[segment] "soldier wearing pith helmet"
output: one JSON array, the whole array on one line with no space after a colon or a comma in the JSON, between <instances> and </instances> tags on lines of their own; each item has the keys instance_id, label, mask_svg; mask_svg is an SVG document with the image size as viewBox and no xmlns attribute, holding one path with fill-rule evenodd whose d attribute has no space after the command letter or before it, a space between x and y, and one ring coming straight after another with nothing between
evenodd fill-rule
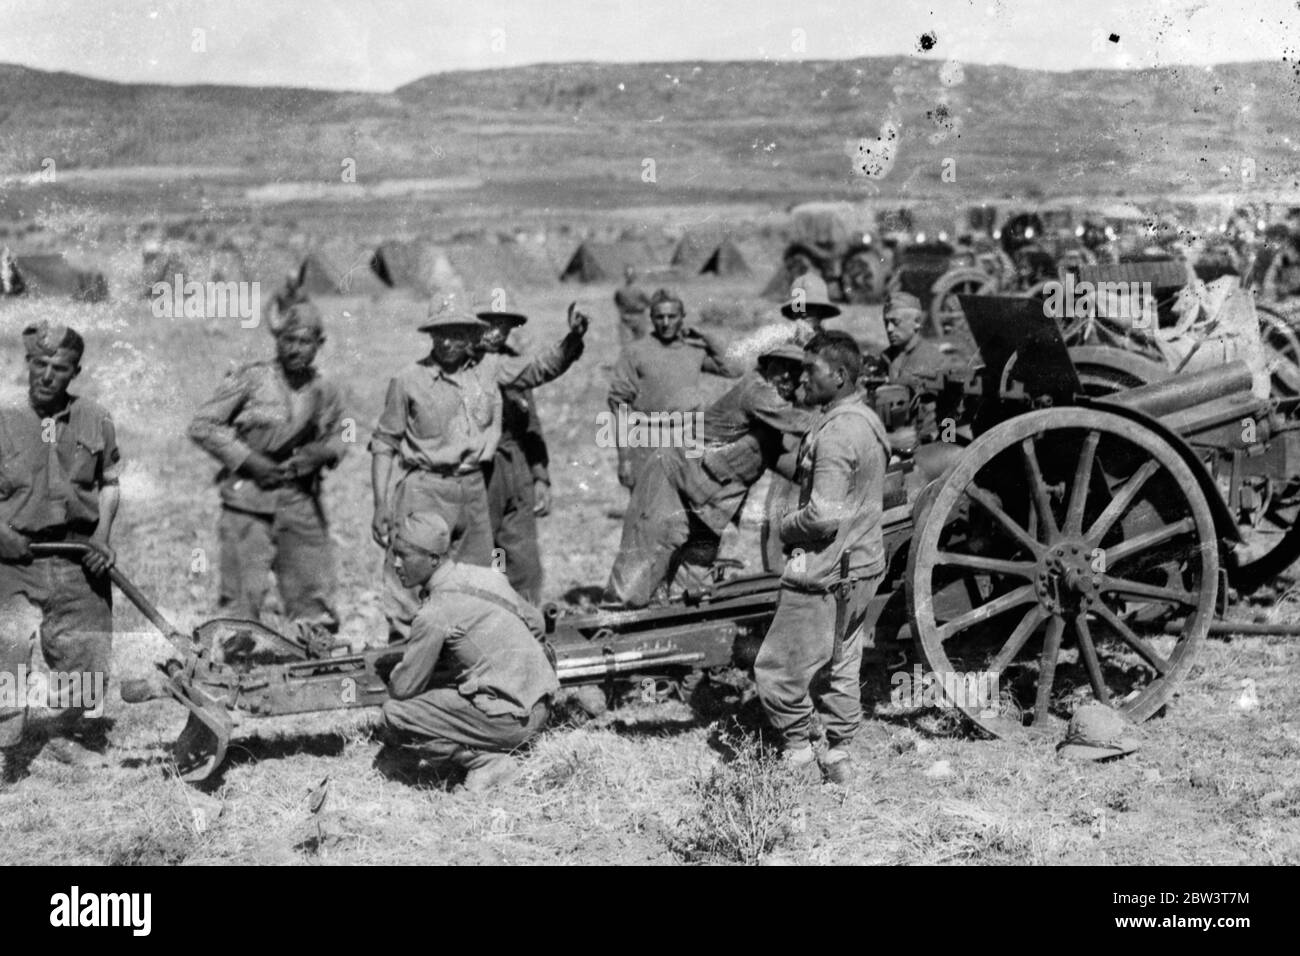
<instances>
[{"instance_id":1,"label":"soldier wearing pith helmet","mask_svg":"<svg viewBox=\"0 0 1300 956\"><path fill-rule=\"evenodd\" d=\"M502 433L495 455L486 470L489 511L494 544L504 558L506 573L512 587L528 601L536 603L540 600L543 573L538 542L537 519L549 513L551 498L548 451L532 390L506 386L501 388L502 406ZM527 323L527 317L521 313L502 311L480 311L476 315L488 325L480 341L485 353L518 357L520 343L510 341L513 332Z\"/></svg>"},{"instance_id":2,"label":"soldier wearing pith helmet","mask_svg":"<svg viewBox=\"0 0 1300 956\"><path fill-rule=\"evenodd\" d=\"M398 579L392 564L391 533L396 516L438 514L450 529L449 555L464 564L491 565L493 542L484 469L492 461L502 434L502 386L525 389L544 384L564 373L581 356L588 318L570 307L567 335L535 356L512 356L481 351L480 339L489 326L464 306L457 295L431 301L428 320L418 328L433 339L430 354L390 380L383 410L370 441L374 503L372 537L386 551L384 605L392 641L406 636L418 605L418 596Z\"/></svg>"}]
</instances>

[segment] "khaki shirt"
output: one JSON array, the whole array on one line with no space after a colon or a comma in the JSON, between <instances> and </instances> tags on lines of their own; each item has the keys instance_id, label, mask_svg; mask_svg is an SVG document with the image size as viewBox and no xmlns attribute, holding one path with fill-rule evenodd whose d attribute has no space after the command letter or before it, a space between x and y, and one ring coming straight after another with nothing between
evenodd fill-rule
<instances>
[{"instance_id":1,"label":"khaki shirt","mask_svg":"<svg viewBox=\"0 0 1300 956\"><path fill-rule=\"evenodd\" d=\"M875 413L862 405L855 394L832 403L801 444L796 482L800 485L798 508L781 519L780 537L788 552L797 547L804 552L800 560L789 559L782 576L782 583L804 590L826 591L840 581L840 556L848 552L850 575L858 578L883 572L885 565L882 522L884 483L888 454L884 427Z\"/></svg>"},{"instance_id":2,"label":"khaki shirt","mask_svg":"<svg viewBox=\"0 0 1300 956\"><path fill-rule=\"evenodd\" d=\"M429 581L427 595L412 624L410 642L401 661L390 675L389 688L393 699L406 700L434 687L453 686L485 714L526 717L539 700L556 692L560 685L539 640L544 631L542 613L522 599L510 586L504 574L492 569L446 561L438 567ZM474 595L475 590L491 597Z\"/></svg>"},{"instance_id":3,"label":"khaki shirt","mask_svg":"<svg viewBox=\"0 0 1300 956\"><path fill-rule=\"evenodd\" d=\"M116 440L115 427L108 412L90 399L70 395L66 407L51 419L42 419L27 401L0 408L0 521L25 534L75 527L90 531L99 521L99 498L102 487L117 484L121 473L121 457Z\"/></svg>"},{"instance_id":4,"label":"khaki shirt","mask_svg":"<svg viewBox=\"0 0 1300 956\"><path fill-rule=\"evenodd\" d=\"M716 360L703 348L679 338L665 344L652 335L629 344L623 351L612 372L608 403L615 406L626 403L632 410L668 412L696 410L703 402L699 389L702 374L709 373L731 378L738 377L740 373L725 363Z\"/></svg>"},{"instance_id":5,"label":"khaki shirt","mask_svg":"<svg viewBox=\"0 0 1300 956\"><path fill-rule=\"evenodd\" d=\"M476 472L494 456L502 433L502 387L527 389L549 382L563 373L583 352L582 338L572 334L536 357L486 354L479 360L449 373L429 357L390 380L384 407L368 448L374 454L397 455L406 468L461 474Z\"/></svg>"},{"instance_id":6,"label":"khaki shirt","mask_svg":"<svg viewBox=\"0 0 1300 956\"><path fill-rule=\"evenodd\" d=\"M918 335L900 349L889 348L884 353L889 365L889 380L893 383L904 385L911 389L914 397L920 394L936 395L942 385L941 376L951 363L935 343Z\"/></svg>"},{"instance_id":7,"label":"khaki shirt","mask_svg":"<svg viewBox=\"0 0 1300 956\"><path fill-rule=\"evenodd\" d=\"M341 390L317 375L296 391L289 385L278 362L271 360L248 364L228 374L212 397L199 408L188 429L189 438L223 465L217 477L224 503L237 509L262 514L274 513L281 496L279 489L261 489L252 481L235 473L254 450L280 463L304 446L321 444L332 467L340 461L348 448L341 433L345 410ZM319 472L296 483L304 490L314 495L318 490Z\"/></svg>"}]
</instances>

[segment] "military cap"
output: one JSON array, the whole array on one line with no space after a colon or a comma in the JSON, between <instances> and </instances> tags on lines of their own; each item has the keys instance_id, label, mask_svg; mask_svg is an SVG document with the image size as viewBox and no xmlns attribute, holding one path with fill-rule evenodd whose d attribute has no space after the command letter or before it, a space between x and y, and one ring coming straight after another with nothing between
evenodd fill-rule
<instances>
[{"instance_id":1,"label":"military cap","mask_svg":"<svg viewBox=\"0 0 1300 956\"><path fill-rule=\"evenodd\" d=\"M1124 716L1110 707L1099 703L1085 703L1076 710L1069 723L1066 738L1056 747L1060 756L1089 760L1099 760L1129 754L1140 748L1140 742L1130 734L1133 728Z\"/></svg>"},{"instance_id":2,"label":"military cap","mask_svg":"<svg viewBox=\"0 0 1300 956\"><path fill-rule=\"evenodd\" d=\"M781 315L791 319L826 319L841 315L841 310L830 302L828 289L825 282L820 276L813 273L807 273L795 279L791 286L790 297L781 308Z\"/></svg>"},{"instance_id":3,"label":"military cap","mask_svg":"<svg viewBox=\"0 0 1300 956\"><path fill-rule=\"evenodd\" d=\"M270 324L270 330L274 336L278 337L282 334L301 328L313 329L319 333L323 333L323 317L318 307L310 301L301 301L294 304L275 322Z\"/></svg>"},{"instance_id":4,"label":"military cap","mask_svg":"<svg viewBox=\"0 0 1300 956\"><path fill-rule=\"evenodd\" d=\"M477 312L476 317L488 323L503 323L512 329L524 325L527 321L527 316L521 313L488 310Z\"/></svg>"},{"instance_id":5,"label":"military cap","mask_svg":"<svg viewBox=\"0 0 1300 956\"><path fill-rule=\"evenodd\" d=\"M84 351L84 341L80 334L65 325L44 320L23 329L22 339L26 355L30 358L36 355L51 355L63 350L73 352L80 359Z\"/></svg>"},{"instance_id":6,"label":"military cap","mask_svg":"<svg viewBox=\"0 0 1300 956\"><path fill-rule=\"evenodd\" d=\"M885 315L910 313L919 316L925 313L918 297L910 293L900 291L891 293L888 298L884 311Z\"/></svg>"},{"instance_id":7,"label":"military cap","mask_svg":"<svg viewBox=\"0 0 1300 956\"><path fill-rule=\"evenodd\" d=\"M413 547L431 554L441 556L448 552L450 545L450 530L445 520L437 514L409 513L402 519L396 531L396 537Z\"/></svg>"},{"instance_id":8,"label":"military cap","mask_svg":"<svg viewBox=\"0 0 1300 956\"><path fill-rule=\"evenodd\" d=\"M783 360L797 362L802 362L804 355L804 349L792 341L785 341L770 346L762 351L759 356L759 361L768 360Z\"/></svg>"},{"instance_id":9,"label":"military cap","mask_svg":"<svg viewBox=\"0 0 1300 956\"><path fill-rule=\"evenodd\" d=\"M488 328L488 324L474 314L465 309L453 295L440 299L435 299L430 302L427 321L418 327L418 331L427 332L442 328L459 327L482 331Z\"/></svg>"}]
</instances>

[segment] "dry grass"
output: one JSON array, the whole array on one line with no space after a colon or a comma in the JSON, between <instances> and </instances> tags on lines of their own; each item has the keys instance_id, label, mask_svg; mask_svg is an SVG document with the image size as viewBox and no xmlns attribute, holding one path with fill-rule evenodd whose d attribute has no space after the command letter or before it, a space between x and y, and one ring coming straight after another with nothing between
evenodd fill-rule
<instances>
[{"instance_id":1,"label":"dry grass","mask_svg":"<svg viewBox=\"0 0 1300 956\"><path fill-rule=\"evenodd\" d=\"M804 827L805 821L801 800L802 787L782 763L778 752L734 727L721 735L718 742L730 757L690 781L695 807L673 834L673 850L687 862L708 861L757 865Z\"/></svg>"},{"instance_id":2,"label":"dry grass","mask_svg":"<svg viewBox=\"0 0 1300 956\"><path fill-rule=\"evenodd\" d=\"M167 778L165 748L184 723L180 709L163 701L129 707L112 698L114 765L103 771L76 770L38 759L30 777L0 794L0 863L672 863L682 860L683 832L713 833L707 859L879 864L978 863L1300 863L1300 691L1293 677L1300 651L1292 640L1254 638L1209 644L1166 714L1145 725L1143 750L1115 764L1060 763L1051 748L971 740L934 712L896 712L883 705L854 745L860 781L850 791L814 786L797 794L799 814L785 814L791 795L773 784L766 761L751 744L735 744L741 759L724 762L715 748L720 730L675 703L627 708L579 726L553 727L536 741L517 784L473 800L431 777L410 785L383 777L371 766L379 745L369 737L373 713L361 712L243 721L223 777L206 795ZM158 321L141 302L92 308L8 303L0 312L0 385L19 387L18 328L33 316L59 317L89 331L84 388L113 409L130 464L117 536L121 565L181 625L192 626L211 613L216 593L214 468L182 435L190 412L233 364L269 354L267 334L235 324ZM541 526L549 600L604 581L617 543L618 523L608 513L624 504L609 454L592 443L615 338L610 286L581 290L580 297L597 319L586 358L560 382L537 392L552 452L557 509ZM368 460L363 447L390 372L420 355L419 303L395 296L383 300L327 302L330 338L321 367L349 384L359 427L358 447L327 483L326 504L340 556L340 595L347 637L378 642L384 633L378 606L379 554L369 538ZM136 675L163 654L162 642L132 608L117 610L116 677ZM688 308L733 299L741 313L761 308L752 295L758 281L695 280L684 285ZM555 288L523 300L534 342L558 335L571 288ZM729 532L723 547L754 562L756 537L752 507L740 533ZM1242 678L1254 679L1260 707L1247 711L1237 705ZM309 793L328 776L331 793L320 815L309 813ZM1294 618L1294 598L1288 596L1271 613Z\"/></svg>"}]
</instances>

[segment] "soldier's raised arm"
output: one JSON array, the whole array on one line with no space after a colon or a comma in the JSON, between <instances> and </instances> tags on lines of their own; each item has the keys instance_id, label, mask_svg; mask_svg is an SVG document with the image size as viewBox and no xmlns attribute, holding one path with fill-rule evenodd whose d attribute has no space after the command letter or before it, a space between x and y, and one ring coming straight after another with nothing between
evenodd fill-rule
<instances>
[{"instance_id":1,"label":"soldier's raised arm","mask_svg":"<svg viewBox=\"0 0 1300 956\"><path fill-rule=\"evenodd\" d=\"M584 352L584 338L590 319L570 304L568 318L568 332L561 340L534 356L501 356L496 366L497 385L524 389L536 387L551 381L563 374Z\"/></svg>"},{"instance_id":2,"label":"soldier's raised arm","mask_svg":"<svg viewBox=\"0 0 1300 956\"><path fill-rule=\"evenodd\" d=\"M726 356L725 347L717 335L692 327L685 330L684 335L685 340L704 349L706 355L701 365L702 371L727 378L739 378L745 370L741 362L731 360Z\"/></svg>"}]
</instances>

